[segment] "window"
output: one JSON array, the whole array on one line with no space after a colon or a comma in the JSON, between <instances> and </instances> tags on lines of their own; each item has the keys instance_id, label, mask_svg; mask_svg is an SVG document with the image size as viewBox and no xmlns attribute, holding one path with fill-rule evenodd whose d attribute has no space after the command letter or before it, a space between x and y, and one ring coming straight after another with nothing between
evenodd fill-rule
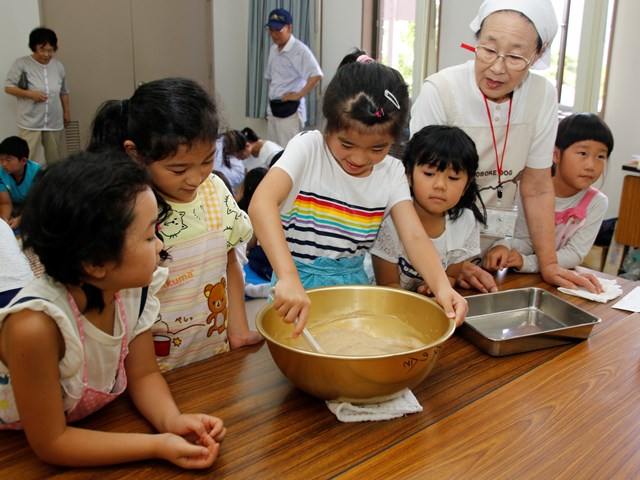
<instances>
[{"instance_id":1,"label":"window","mask_svg":"<svg viewBox=\"0 0 640 480\"><path fill-rule=\"evenodd\" d=\"M427 74L436 72L437 46L437 23L440 0L377 0L376 5L370 5L376 18L376 23L374 44L371 50L375 58L399 71L409 87L410 96L415 96L414 85L420 86Z\"/></svg>"},{"instance_id":2,"label":"window","mask_svg":"<svg viewBox=\"0 0 640 480\"><path fill-rule=\"evenodd\" d=\"M413 68L414 58L416 2L415 0L380 0L379 37L378 48L380 61L384 64L391 66L400 72L411 90L413 79Z\"/></svg>"},{"instance_id":3,"label":"window","mask_svg":"<svg viewBox=\"0 0 640 480\"><path fill-rule=\"evenodd\" d=\"M557 86L561 114L584 111L599 112L603 110L609 50L615 11L615 0L590 1L582 0L552 0L559 20L560 28L551 47L552 60L551 69L541 72Z\"/></svg>"}]
</instances>

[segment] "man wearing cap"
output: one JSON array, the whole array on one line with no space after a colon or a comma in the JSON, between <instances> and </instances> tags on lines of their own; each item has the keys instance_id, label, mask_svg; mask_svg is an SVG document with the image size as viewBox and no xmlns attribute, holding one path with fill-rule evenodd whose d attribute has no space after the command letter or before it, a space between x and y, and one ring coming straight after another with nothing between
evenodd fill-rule
<instances>
[{"instance_id":1,"label":"man wearing cap","mask_svg":"<svg viewBox=\"0 0 640 480\"><path fill-rule=\"evenodd\" d=\"M470 26L476 37L476 45L464 46L475 53L475 59L463 64L447 68L427 78L412 109L410 127L411 135L430 124L448 124L460 127L475 141L480 160L476 180L490 217L498 220L495 227L506 219L503 209L512 205L518 188L523 201L524 211L544 280L550 284L570 288L584 287L593 292L602 289L594 276L581 276L558 265L555 251L554 224L555 198L551 175L551 167L558 120L558 112L555 87L543 77L529 72L530 68L544 69L549 66L551 44L557 31L558 23L553 6L549 0L484 0ZM485 281L487 272L473 265L462 272L460 280L479 290L492 282Z\"/></svg>"},{"instance_id":2,"label":"man wearing cap","mask_svg":"<svg viewBox=\"0 0 640 480\"><path fill-rule=\"evenodd\" d=\"M311 91L322 79L323 74L318 63L310 49L292 35L292 16L286 9L275 9L270 14L266 27L274 43L270 49L267 66L264 75L269 83L269 106L267 110L268 130L268 138L280 145L285 146L291 138L303 129L306 120L305 95Z\"/></svg>"}]
</instances>

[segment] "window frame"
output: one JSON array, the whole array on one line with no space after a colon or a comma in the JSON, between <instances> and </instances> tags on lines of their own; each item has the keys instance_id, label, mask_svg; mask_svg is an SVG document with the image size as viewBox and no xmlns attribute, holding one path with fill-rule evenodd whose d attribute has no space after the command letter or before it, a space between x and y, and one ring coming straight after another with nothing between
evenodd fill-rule
<instances>
[{"instance_id":1,"label":"window frame","mask_svg":"<svg viewBox=\"0 0 640 480\"><path fill-rule=\"evenodd\" d=\"M576 85L573 105L566 105L561 103L561 96L564 83L564 73L569 20L572 0L564 0L564 10L558 33L560 40L556 86L560 116L568 115L574 112L595 112L603 117L606 105L606 97L618 2L614 0L598 1L599 2L585 1L581 27L580 42L578 53L576 73ZM609 30L608 48L606 53L604 47L606 41L609 3L612 3L611 23Z\"/></svg>"},{"instance_id":2,"label":"window frame","mask_svg":"<svg viewBox=\"0 0 640 480\"><path fill-rule=\"evenodd\" d=\"M609 73L618 4L617 0L595 1L585 0L577 62L576 81L576 89L573 106L563 105L560 102L565 74L565 62L568 31L567 27L571 6L571 0L565 0L563 16L559 20L559 31L560 47L558 61L558 70L555 81L560 115L567 115L575 111L583 111L596 112L604 116ZM442 8L447 8L442 0L416 0L416 8L415 53L413 69L413 86L421 85L425 78L439 70L439 64ZM363 46L377 58L380 32L380 0L363 0L363 8L365 12L363 20ZM607 33L608 10L610 2L613 4L609 31L608 48L605 53L605 37ZM419 88L413 88L413 99L419 94Z\"/></svg>"}]
</instances>

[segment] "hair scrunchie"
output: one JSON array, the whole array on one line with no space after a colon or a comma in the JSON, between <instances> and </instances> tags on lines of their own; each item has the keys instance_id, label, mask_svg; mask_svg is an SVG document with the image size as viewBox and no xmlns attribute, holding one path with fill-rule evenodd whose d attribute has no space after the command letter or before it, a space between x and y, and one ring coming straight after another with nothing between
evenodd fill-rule
<instances>
[{"instance_id":1,"label":"hair scrunchie","mask_svg":"<svg viewBox=\"0 0 640 480\"><path fill-rule=\"evenodd\" d=\"M356 62L361 63L366 63L375 62L375 60L369 56L365 54L363 54L358 57L357 56Z\"/></svg>"}]
</instances>

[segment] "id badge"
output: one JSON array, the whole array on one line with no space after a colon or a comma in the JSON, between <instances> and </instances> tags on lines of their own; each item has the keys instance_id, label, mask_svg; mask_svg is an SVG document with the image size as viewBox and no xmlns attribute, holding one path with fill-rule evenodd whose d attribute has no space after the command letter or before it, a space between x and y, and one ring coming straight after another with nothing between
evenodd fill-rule
<instances>
[{"instance_id":1,"label":"id badge","mask_svg":"<svg viewBox=\"0 0 640 480\"><path fill-rule=\"evenodd\" d=\"M509 237L513 237L515 229L516 222L518 215L518 211L517 206L506 207L494 205L490 205L486 207L487 221L486 227L481 225L481 234L485 236L498 237L502 238Z\"/></svg>"}]
</instances>

